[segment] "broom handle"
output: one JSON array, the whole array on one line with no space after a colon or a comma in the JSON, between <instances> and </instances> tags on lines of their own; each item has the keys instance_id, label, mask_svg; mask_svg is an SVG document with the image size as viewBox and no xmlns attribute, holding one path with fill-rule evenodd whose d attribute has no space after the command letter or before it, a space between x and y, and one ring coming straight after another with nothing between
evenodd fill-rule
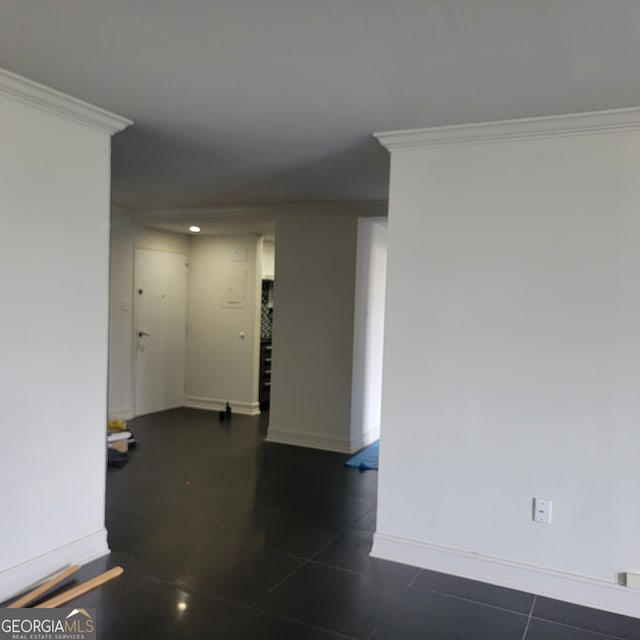
<instances>
[{"instance_id":1,"label":"broom handle","mask_svg":"<svg viewBox=\"0 0 640 640\"><path fill-rule=\"evenodd\" d=\"M53 597L38 605L34 608L54 608L66 603L73 599L90 591L114 579L123 573L123 568L118 566L111 569L58 595Z\"/></svg>"},{"instance_id":2,"label":"broom handle","mask_svg":"<svg viewBox=\"0 0 640 640\"><path fill-rule=\"evenodd\" d=\"M51 579L38 587L30 591L20 598L8 605L7 608L21 608L39 597L80 569L80 565L73 565L55 576Z\"/></svg>"}]
</instances>

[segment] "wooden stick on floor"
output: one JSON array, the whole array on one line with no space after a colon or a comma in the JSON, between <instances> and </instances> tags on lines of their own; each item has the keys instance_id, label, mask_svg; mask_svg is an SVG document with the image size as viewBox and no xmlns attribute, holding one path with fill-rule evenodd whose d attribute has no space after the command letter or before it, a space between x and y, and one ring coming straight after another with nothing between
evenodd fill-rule
<instances>
[{"instance_id":1,"label":"wooden stick on floor","mask_svg":"<svg viewBox=\"0 0 640 640\"><path fill-rule=\"evenodd\" d=\"M90 591L114 579L123 573L123 567L115 567L111 569L58 595L53 597L38 605L34 608L54 608L66 603L73 599Z\"/></svg>"},{"instance_id":2,"label":"wooden stick on floor","mask_svg":"<svg viewBox=\"0 0 640 640\"><path fill-rule=\"evenodd\" d=\"M80 569L80 565L74 565L54 576L53 578L32 590L27 593L20 598L8 605L7 608L21 608L32 602L76 572Z\"/></svg>"}]
</instances>

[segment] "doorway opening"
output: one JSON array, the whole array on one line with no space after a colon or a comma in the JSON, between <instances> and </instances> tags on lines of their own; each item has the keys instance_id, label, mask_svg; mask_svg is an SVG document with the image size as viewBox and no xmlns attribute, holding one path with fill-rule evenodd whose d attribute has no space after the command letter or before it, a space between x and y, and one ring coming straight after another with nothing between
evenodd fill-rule
<instances>
[{"instance_id":1,"label":"doorway opening","mask_svg":"<svg viewBox=\"0 0 640 640\"><path fill-rule=\"evenodd\" d=\"M187 225L150 224L133 221L131 217L114 213L112 217L111 252L111 297L109 363L109 419L125 419L183 406L219 412L229 400L235 414L256 415L268 408L271 385L273 298L275 271L275 224L200 224L202 232L196 236L186 233ZM268 329L261 327L263 282L265 290L265 316L269 321ZM269 357L260 358L268 345Z\"/></svg>"},{"instance_id":2,"label":"doorway opening","mask_svg":"<svg viewBox=\"0 0 640 640\"><path fill-rule=\"evenodd\" d=\"M358 226L354 326L354 335L351 418L351 441L355 451L380 439L381 423L382 382L385 308L386 299L387 241L387 218L370 217L358 219Z\"/></svg>"}]
</instances>

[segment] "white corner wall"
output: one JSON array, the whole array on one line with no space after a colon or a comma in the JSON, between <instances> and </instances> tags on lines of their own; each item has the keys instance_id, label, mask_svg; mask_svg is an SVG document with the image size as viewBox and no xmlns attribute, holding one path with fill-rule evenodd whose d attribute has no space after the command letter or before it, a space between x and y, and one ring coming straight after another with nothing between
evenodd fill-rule
<instances>
[{"instance_id":1,"label":"white corner wall","mask_svg":"<svg viewBox=\"0 0 640 640\"><path fill-rule=\"evenodd\" d=\"M385 301L387 249L387 218L360 218L358 222L357 252L354 325L354 340L351 409L351 442L353 448L361 448L379 439L380 435Z\"/></svg>"},{"instance_id":2,"label":"white corner wall","mask_svg":"<svg viewBox=\"0 0 640 640\"><path fill-rule=\"evenodd\" d=\"M273 352L269 434L268 441L346 452L352 451L350 427L350 401L352 368L357 216L337 214L282 216L276 223L276 278L274 292Z\"/></svg>"},{"instance_id":3,"label":"white corner wall","mask_svg":"<svg viewBox=\"0 0 640 640\"><path fill-rule=\"evenodd\" d=\"M250 415L260 414L258 398L258 367L260 340L260 307L262 264L262 238L254 234L242 235L193 237L191 242L188 316L189 320L188 357L187 406L215 410L223 409L228 400L234 412ZM238 287L245 290L228 293L231 287Z\"/></svg>"},{"instance_id":4,"label":"white corner wall","mask_svg":"<svg viewBox=\"0 0 640 640\"><path fill-rule=\"evenodd\" d=\"M83 563L108 552L104 516L105 494L105 438L107 371L110 162L110 136L128 122L9 73L0 71L0 209L3 223L0 268L5 305L0 324L0 385L2 389L3 455L1 470L3 529L0 551L0 600L4 600L69 563Z\"/></svg>"},{"instance_id":5,"label":"white corner wall","mask_svg":"<svg viewBox=\"0 0 640 640\"><path fill-rule=\"evenodd\" d=\"M378 523L373 555L479 579L634 616L640 611L640 591L618 586L619 573L640 568L638 489L640 482L640 392L640 250L640 137L638 111L623 112L382 135L382 141L392 148L387 304ZM553 499L553 525L547 526L532 522L532 497Z\"/></svg>"},{"instance_id":6,"label":"white corner wall","mask_svg":"<svg viewBox=\"0 0 640 640\"><path fill-rule=\"evenodd\" d=\"M134 350L134 262L136 246L149 249L188 254L190 249L190 240L189 236L141 226L132 223L125 210L112 211L111 221L110 309L109 342L109 378L108 411L110 417L128 419L134 416L135 399L134 394L135 369Z\"/></svg>"},{"instance_id":7,"label":"white corner wall","mask_svg":"<svg viewBox=\"0 0 640 640\"><path fill-rule=\"evenodd\" d=\"M274 240L264 238L262 245L262 279L267 280L273 280L275 277L275 244Z\"/></svg>"}]
</instances>

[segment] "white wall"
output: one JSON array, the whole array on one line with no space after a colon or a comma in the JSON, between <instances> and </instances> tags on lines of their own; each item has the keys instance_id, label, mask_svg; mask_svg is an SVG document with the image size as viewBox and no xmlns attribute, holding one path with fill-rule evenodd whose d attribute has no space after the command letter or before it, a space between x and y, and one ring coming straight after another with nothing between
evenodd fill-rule
<instances>
[{"instance_id":1,"label":"white wall","mask_svg":"<svg viewBox=\"0 0 640 640\"><path fill-rule=\"evenodd\" d=\"M412 147L400 143L392 155L382 437L378 522L373 554L635 615L640 611L640 593L617 585L618 573L640 568L638 489L640 485L640 392L640 250L640 137L636 113L634 126L596 130L604 118L578 120L571 134L572 120L489 127L485 136L484 128L436 133ZM532 499L535 495L554 500L553 525L532 523Z\"/></svg>"},{"instance_id":2,"label":"white wall","mask_svg":"<svg viewBox=\"0 0 640 640\"><path fill-rule=\"evenodd\" d=\"M264 238L262 246L262 278L273 280L275 277L275 244L274 240Z\"/></svg>"},{"instance_id":3,"label":"white wall","mask_svg":"<svg viewBox=\"0 0 640 640\"><path fill-rule=\"evenodd\" d=\"M108 305L108 256L110 169L110 134L126 122L5 72L0 72L0 210L2 217L1 286L5 303L0 325L0 386L2 390L3 458L0 467L0 483L4 488L0 502L3 524L0 551L0 601L7 598L69 562L85 562L108 552L104 523ZM4 94L6 87L19 90L20 101ZM89 125L93 113L98 119Z\"/></svg>"},{"instance_id":4,"label":"white wall","mask_svg":"<svg viewBox=\"0 0 640 640\"><path fill-rule=\"evenodd\" d=\"M260 332L260 306L262 263L262 238L254 235L209 236L193 237L191 246L188 315L190 328L188 341L187 406L211 409L222 409L229 400L234 412L254 415L259 413L258 392L258 367ZM228 300L228 286L237 273L246 273L243 303L236 304Z\"/></svg>"},{"instance_id":5,"label":"white wall","mask_svg":"<svg viewBox=\"0 0 640 640\"><path fill-rule=\"evenodd\" d=\"M134 225L124 212L113 211L111 218L110 314L109 341L109 381L108 408L110 416L127 419L133 417L134 409L134 385L135 375L133 354L134 344L134 267L135 247L139 246L144 248L189 254L190 236Z\"/></svg>"},{"instance_id":6,"label":"white wall","mask_svg":"<svg viewBox=\"0 0 640 640\"><path fill-rule=\"evenodd\" d=\"M360 218L358 224L356 278L354 325L354 342L351 407L351 442L354 447L364 447L380 438L382 378L387 249L387 218Z\"/></svg>"},{"instance_id":7,"label":"white wall","mask_svg":"<svg viewBox=\"0 0 640 640\"><path fill-rule=\"evenodd\" d=\"M262 266L262 238L255 234L219 236L188 236L137 225L131 222L125 211L114 211L112 215L111 238L111 294L109 372L109 414L114 417L133 417L134 369L133 351L135 342L133 322L134 255L136 246L159 250L186 253L190 263L188 317L190 328L187 351L187 406L216 410L224 407L228 399L237 413L259 414L258 393L259 318ZM223 307L221 298L225 272L231 269L247 269L248 278L245 304L239 308ZM244 263L230 257L235 249L246 249L248 259Z\"/></svg>"},{"instance_id":8,"label":"white wall","mask_svg":"<svg viewBox=\"0 0 640 640\"><path fill-rule=\"evenodd\" d=\"M352 450L350 427L350 399L352 366L357 217L335 213L324 215L303 215L278 218L276 225L276 278L274 295L273 351L269 441L348 452Z\"/></svg>"}]
</instances>

